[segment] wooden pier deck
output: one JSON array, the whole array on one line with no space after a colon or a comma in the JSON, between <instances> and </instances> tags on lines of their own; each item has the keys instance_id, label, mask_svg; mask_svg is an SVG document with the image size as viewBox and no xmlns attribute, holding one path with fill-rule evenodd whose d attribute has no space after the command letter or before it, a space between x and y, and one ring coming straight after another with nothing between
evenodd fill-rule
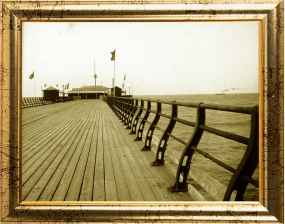
<instances>
[{"instance_id":1,"label":"wooden pier deck","mask_svg":"<svg viewBox=\"0 0 285 224\"><path fill-rule=\"evenodd\" d=\"M175 181L175 168L169 164L159 167L154 167L150 165L155 156L153 151L142 152L143 142L134 142L134 135L130 135L106 103L100 100L80 100L23 109L22 122L22 199L30 201L40 200L75 201L187 201L191 200L189 193L171 193L166 189Z\"/></svg>"}]
</instances>

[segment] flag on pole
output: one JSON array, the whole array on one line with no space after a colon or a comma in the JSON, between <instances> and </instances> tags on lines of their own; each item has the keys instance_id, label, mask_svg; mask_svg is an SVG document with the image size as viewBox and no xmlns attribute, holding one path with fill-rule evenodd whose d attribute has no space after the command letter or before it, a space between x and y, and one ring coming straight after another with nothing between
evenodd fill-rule
<instances>
[{"instance_id":1,"label":"flag on pole","mask_svg":"<svg viewBox=\"0 0 285 224\"><path fill-rule=\"evenodd\" d=\"M32 72L29 77L29 79L33 79L34 77L34 72Z\"/></svg>"},{"instance_id":2,"label":"flag on pole","mask_svg":"<svg viewBox=\"0 0 285 224\"><path fill-rule=\"evenodd\" d=\"M66 89L69 89L69 82L66 86Z\"/></svg>"},{"instance_id":3,"label":"flag on pole","mask_svg":"<svg viewBox=\"0 0 285 224\"><path fill-rule=\"evenodd\" d=\"M47 86L47 84L44 84L44 88L48 87Z\"/></svg>"},{"instance_id":4,"label":"flag on pole","mask_svg":"<svg viewBox=\"0 0 285 224\"><path fill-rule=\"evenodd\" d=\"M126 73L124 76L124 82L126 79Z\"/></svg>"},{"instance_id":5,"label":"flag on pole","mask_svg":"<svg viewBox=\"0 0 285 224\"><path fill-rule=\"evenodd\" d=\"M115 61L115 56L116 58L115 54L116 56L116 49L114 50L111 52L110 51L111 55L111 61Z\"/></svg>"}]
</instances>

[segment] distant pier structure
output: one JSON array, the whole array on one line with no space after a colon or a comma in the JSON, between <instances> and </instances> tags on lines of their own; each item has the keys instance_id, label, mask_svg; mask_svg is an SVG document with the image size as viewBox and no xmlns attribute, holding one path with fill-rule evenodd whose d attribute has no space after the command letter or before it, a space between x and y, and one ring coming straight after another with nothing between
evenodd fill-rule
<instances>
[{"instance_id":1,"label":"distant pier structure","mask_svg":"<svg viewBox=\"0 0 285 224\"><path fill-rule=\"evenodd\" d=\"M122 96L122 92L123 93L121 88L116 86L113 88L112 87L109 93L111 95L115 94L113 95L118 97Z\"/></svg>"},{"instance_id":2,"label":"distant pier structure","mask_svg":"<svg viewBox=\"0 0 285 224\"><path fill-rule=\"evenodd\" d=\"M48 101L57 102L59 97L59 90L56 88L52 86L49 86L49 87L43 90L43 96L44 100Z\"/></svg>"},{"instance_id":3,"label":"distant pier structure","mask_svg":"<svg viewBox=\"0 0 285 224\"><path fill-rule=\"evenodd\" d=\"M112 91L112 89L102 85L91 85L87 86L83 86L78 88L72 88L72 90L68 92L68 96L73 98L74 99L99 99L105 96L110 95L111 95ZM121 92L122 92L120 87L115 87L115 96L121 96Z\"/></svg>"},{"instance_id":4,"label":"distant pier structure","mask_svg":"<svg viewBox=\"0 0 285 224\"><path fill-rule=\"evenodd\" d=\"M77 88L72 88L72 90L68 92L68 96L69 96L75 99L98 99L102 97L107 95L108 93L109 88L101 85L91 85L89 86L84 86Z\"/></svg>"}]
</instances>

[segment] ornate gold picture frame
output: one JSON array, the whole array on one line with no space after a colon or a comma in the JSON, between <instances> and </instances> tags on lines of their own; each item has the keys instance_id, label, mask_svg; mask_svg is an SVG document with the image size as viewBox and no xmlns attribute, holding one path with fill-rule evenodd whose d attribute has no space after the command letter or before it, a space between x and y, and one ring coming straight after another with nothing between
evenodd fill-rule
<instances>
[{"instance_id":1,"label":"ornate gold picture frame","mask_svg":"<svg viewBox=\"0 0 285 224\"><path fill-rule=\"evenodd\" d=\"M247 223L255 222L259 223L273 223L283 221L283 62L284 58L283 53L283 2L275 1L252 1L245 3L238 1L200 1L188 1L184 2L176 1L111 1L82 1L2 1L2 24L1 99L1 200L1 219L2 223L28 221L58 221L137 222L192 222L207 223L211 222L232 223L240 222ZM259 50L259 72L260 88L259 114L261 118L259 122L259 151L259 202L115 202L24 202L20 200L21 172L21 97L22 45L22 23L26 21L120 21L253 21L257 21L259 25L259 35L260 39Z\"/></svg>"}]
</instances>

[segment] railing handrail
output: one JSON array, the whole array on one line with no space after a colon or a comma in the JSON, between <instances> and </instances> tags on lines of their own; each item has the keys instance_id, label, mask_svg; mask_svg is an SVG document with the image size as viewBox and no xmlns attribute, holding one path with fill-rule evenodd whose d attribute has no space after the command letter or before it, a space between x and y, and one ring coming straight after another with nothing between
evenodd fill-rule
<instances>
[{"instance_id":1,"label":"railing handrail","mask_svg":"<svg viewBox=\"0 0 285 224\"><path fill-rule=\"evenodd\" d=\"M247 184L250 183L257 187L259 183L251 178L253 171L256 167L258 162L255 157L258 156L258 141L256 132L258 133L258 105L248 106L238 106L198 103L190 103L153 99L130 97L108 97L109 105L116 111L124 110L124 114L132 115L135 119L139 119L133 112L140 110L155 114L155 119L150 123L150 127L146 134L145 148L150 150L151 141L154 129L162 129L155 126L157 125L160 116L169 119L170 122L165 130L160 130L164 132L164 133L160 140L157 151L156 159L154 162L155 165L163 165L164 161L164 154L169 136L177 141L184 144L185 148L182 154L178 167L175 184L172 188L173 191L188 191L186 179L190 169L190 165L194 151L209 159L225 169L234 173L225 195L224 200L229 200L231 194L233 190L239 190L236 199L241 200ZM204 131L247 145L247 150L240 163L239 167L235 169L207 153L198 149L197 147ZM251 118L251 129L249 137L242 136L232 132L226 131L211 127L205 124L206 114L208 110L214 110L244 114L249 114ZM195 128L194 132L189 142L185 144L185 141L170 133L175 125L175 121ZM177 116L178 106L196 108L196 122L188 121ZM167 104L172 106L172 114L170 115L162 113L161 108L161 104ZM159 110L151 110L151 103L156 103ZM137 101L147 102L148 107L144 108L144 102L139 106ZM127 125L131 126L133 120L128 120ZM246 163L250 168L244 167ZM144 117L143 123L147 122ZM174 106L176 112L173 113ZM144 130L140 130L141 134ZM141 135L138 139L141 140Z\"/></svg>"},{"instance_id":2,"label":"railing handrail","mask_svg":"<svg viewBox=\"0 0 285 224\"><path fill-rule=\"evenodd\" d=\"M224 111L237 113L250 114L251 114L255 107L259 105L247 106L235 106L223 104L212 104L200 102L196 103L183 102L174 100L173 101L169 100L164 100L148 98L130 97L118 97L110 96L108 97L113 98L127 100L133 99L134 100L140 100L149 101L155 103L159 102L162 104L166 104L170 105L175 104L178 106L189 107L196 108L200 105L202 107L206 109Z\"/></svg>"},{"instance_id":3,"label":"railing handrail","mask_svg":"<svg viewBox=\"0 0 285 224\"><path fill-rule=\"evenodd\" d=\"M217 110L227 112L233 112L247 114L251 114L252 112L256 110L257 105L251 106L233 106L223 105L213 104L197 103L196 109L199 105L199 107L211 110ZM227 138L243 144L248 144L248 138L234 133L218 129L204 125L200 127L208 132L218 135L222 137L227 134L229 136L224 138ZM135 99L139 99L145 101L154 102L164 104L167 102L167 104L172 105L174 104L178 106L182 106L175 101L147 100L143 98L133 98ZM195 124L195 122L188 121L184 119L177 117L176 116L175 120L180 123L193 127ZM133 99L130 97L113 97L113 96L109 98L128 100ZM164 114L160 112L159 115L164 118L171 119L171 115ZM128 106L132 106L132 104L127 102L120 102ZM150 113L156 114L158 112L155 110L150 110ZM142 108L145 112L148 108ZM181 105L183 106L184 108L185 104Z\"/></svg>"}]
</instances>

